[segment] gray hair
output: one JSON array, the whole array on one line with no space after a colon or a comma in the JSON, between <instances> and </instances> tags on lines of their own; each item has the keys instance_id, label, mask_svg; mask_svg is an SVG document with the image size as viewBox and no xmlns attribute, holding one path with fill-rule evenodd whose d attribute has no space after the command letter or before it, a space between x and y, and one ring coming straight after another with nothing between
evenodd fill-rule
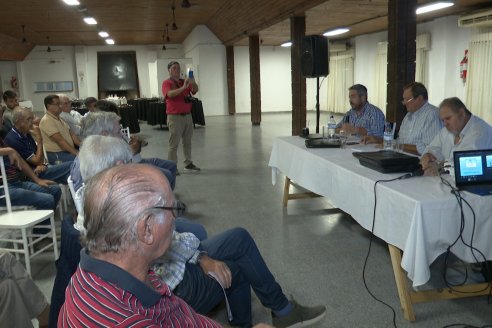
<instances>
[{"instance_id":1,"label":"gray hair","mask_svg":"<svg viewBox=\"0 0 492 328\"><path fill-rule=\"evenodd\" d=\"M16 124L19 119L23 119L24 115L25 112L27 111L31 112L32 111L28 108L20 106L16 106L13 111L12 118L13 123Z\"/></svg>"},{"instance_id":2,"label":"gray hair","mask_svg":"<svg viewBox=\"0 0 492 328\"><path fill-rule=\"evenodd\" d=\"M86 138L83 143L79 153L80 170L83 181L87 181L95 175L107 168L114 166L119 160L127 164L132 158L132 152L128 144L123 139L109 136L93 135Z\"/></svg>"},{"instance_id":3,"label":"gray hair","mask_svg":"<svg viewBox=\"0 0 492 328\"><path fill-rule=\"evenodd\" d=\"M456 113L460 113L459 112L462 107L464 111L467 116L471 116L472 114L462 101L457 97L450 97L452 98L447 98L442 101L439 106L439 109L446 107L450 108L452 112Z\"/></svg>"},{"instance_id":4,"label":"gray hair","mask_svg":"<svg viewBox=\"0 0 492 328\"><path fill-rule=\"evenodd\" d=\"M155 176L141 173L142 168L146 167L158 172L156 168L140 164L117 165L99 173L92 178L86 187L84 209L85 215L84 226L86 230L81 240L90 253L103 253L116 252L127 249L137 249L137 223L144 217L147 211L146 206L152 207L151 202L155 195L159 193L159 187L153 180Z\"/></svg>"},{"instance_id":5,"label":"gray hair","mask_svg":"<svg viewBox=\"0 0 492 328\"><path fill-rule=\"evenodd\" d=\"M367 89L364 85L360 84L355 84L348 89L351 90L355 90L359 96L360 97L365 96L367 99Z\"/></svg>"},{"instance_id":6,"label":"gray hair","mask_svg":"<svg viewBox=\"0 0 492 328\"><path fill-rule=\"evenodd\" d=\"M86 115L81 121L81 136L84 138L92 135L111 134L113 129L114 124L119 122L121 118L117 114L113 112L93 112Z\"/></svg>"}]
</instances>

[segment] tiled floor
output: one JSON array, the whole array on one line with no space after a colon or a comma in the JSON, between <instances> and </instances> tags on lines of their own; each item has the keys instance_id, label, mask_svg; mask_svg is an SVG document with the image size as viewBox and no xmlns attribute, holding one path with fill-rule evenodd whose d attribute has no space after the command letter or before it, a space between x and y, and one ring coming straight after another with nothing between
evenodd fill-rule
<instances>
[{"instance_id":1,"label":"tiled floor","mask_svg":"<svg viewBox=\"0 0 492 328\"><path fill-rule=\"evenodd\" d=\"M349 217L334 208L323 198L293 201L284 209L281 204L283 183L271 184L271 170L267 167L273 138L282 135L291 135L291 115L286 113L272 114L263 114L261 126L251 126L249 115L206 117L206 127L197 127L193 139L193 157L196 165L202 168L202 172L195 174L182 173L177 182L176 195L189 206L188 217L205 225L210 236L231 227L242 226L249 230L255 239L266 261L287 295L293 295L299 302L309 304L326 304L328 316L315 327L392 327L392 314L391 310L374 301L365 290L362 280L362 267L368 248L369 234ZM373 246L366 274L367 282L374 294L394 308L398 327L442 327L449 324L462 323L478 326L492 323L492 310L485 297L415 305L417 322L409 323L402 316L387 248L383 242L377 241ZM167 157L168 131L141 123L142 134L150 143L143 151L143 157ZM48 257L33 260L33 274L36 281L49 298L55 273L52 257ZM269 322L269 313L255 298L254 305L254 320ZM224 323L225 316L222 310L215 317ZM315 123L315 115L310 111L308 119ZM320 122L327 122L328 116L324 112ZM183 160L181 147L178 154L179 160ZM311 122L311 133L316 130ZM179 167L182 172L182 162Z\"/></svg>"}]
</instances>

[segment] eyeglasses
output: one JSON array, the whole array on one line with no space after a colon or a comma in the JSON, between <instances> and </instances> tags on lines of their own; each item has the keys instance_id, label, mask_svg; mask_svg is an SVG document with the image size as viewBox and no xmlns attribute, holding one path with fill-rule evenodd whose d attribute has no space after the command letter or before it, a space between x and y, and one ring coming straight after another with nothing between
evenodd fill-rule
<instances>
[{"instance_id":1,"label":"eyeglasses","mask_svg":"<svg viewBox=\"0 0 492 328\"><path fill-rule=\"evenodd\" d=\"M184 214L186 210L186 204L179 200L175 200L173 204L173 206L154 206L153 209L161 209L171 211L175 218L176 217L180 217Z\"/></svg>"},{"instance_id":2,"label":"eyeglasses","mask_svg":"<svg viewBox=\"0 0 492 328\"><path fill-rule=\"evenodd\" d=\"M404 105L408 103L413 100L415 99L413 97L407 100L403 99L402 99L401 103Z\"/></svg>"}]
</instances>

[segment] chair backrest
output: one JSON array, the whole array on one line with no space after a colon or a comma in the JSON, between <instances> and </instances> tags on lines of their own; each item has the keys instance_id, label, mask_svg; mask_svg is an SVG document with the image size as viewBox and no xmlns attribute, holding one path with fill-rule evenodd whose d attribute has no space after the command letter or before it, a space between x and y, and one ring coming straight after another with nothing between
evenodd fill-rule
<instances>
[{"instance_id":1,"label":"chair backrest","mask_svg":"<svg viewBox=\"0 0 492 328\"><path fill-rule=\"evenodd\" d=\"M4 192L0 197L0 199L4 198L8 212L12 212L12 208L10 198L8 187L8 184L6 172L4 160L3 156L0 156L1 160L0 161L0 166L2 181L2 185L0 188L2 188Z\"/></svg>"}]
</instances>

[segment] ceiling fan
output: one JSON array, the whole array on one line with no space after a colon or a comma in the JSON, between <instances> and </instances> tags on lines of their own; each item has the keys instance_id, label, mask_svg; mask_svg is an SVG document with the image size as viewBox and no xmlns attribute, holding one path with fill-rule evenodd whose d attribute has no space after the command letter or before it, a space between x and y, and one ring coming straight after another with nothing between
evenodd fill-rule
<instances>
[{"instance_id":1,"label":"ceiling fan","mask_svg":"<svg viewBox=\"0 0 492 328\"><path fill-rule=\"evenodd\" d=\"M182 0L181 7L182 8L189 8L196 5L195 3L192 3L188 0Z\"/></svg>"},{"instance_id":2,"label":"ceiling fan","mask_svg":"<svg viewBox=\"0 0 492 328\"><path fill-rule=\"evenodd\" d=\"M171 8L172 10L173 17L172 30L177 30L178 28L176 24L175 15L175 10L176 8L174 4L173 4Z\"/></svg>"},{"instance_id":3,"label":"ceiling fan","mask_svg":"<svg viewBox=\"0 0 492 328\"><path fill-rule=\"evenodd\" d=\"M62 51L62 49L52 49L50 45L50 37L48 36L47 35L46 39L48 42L48 48L45 49L47 50L38 50L41 52L49 52Z\"/></svg>"},{"instance_id":4,"label":"ceiling fan","mask_svg":"<svg viewBox=\"0 0 492 328\"><path fill-rule=\"evenodd\" d=\"M27 43L27 39L25 35L25 25L20 26L22 27L22 38L21 42L23 43Z\"/></svg>"}]
</instances>

